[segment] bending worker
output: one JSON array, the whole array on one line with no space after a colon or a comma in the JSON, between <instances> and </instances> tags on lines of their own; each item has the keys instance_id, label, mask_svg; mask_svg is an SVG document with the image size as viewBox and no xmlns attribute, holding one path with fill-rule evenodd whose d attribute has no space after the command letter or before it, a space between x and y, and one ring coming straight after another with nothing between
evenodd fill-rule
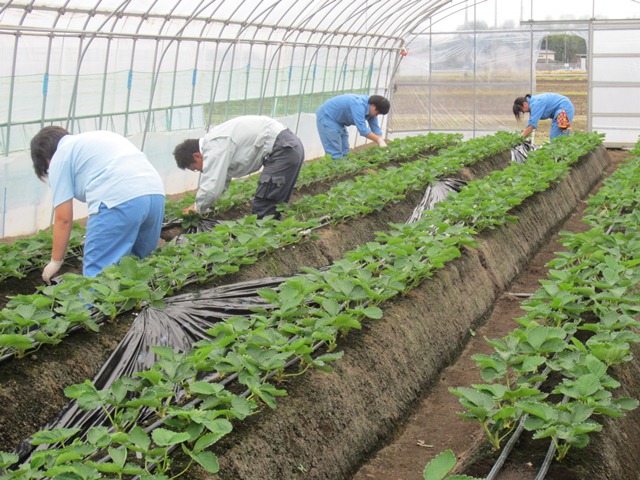
<instances>
[{"instance_id":1,"label":"bending worker","mask_svg":"<svg viewBox=\"0 0 640 480\"><path fill-rule=\"evenodd\" d=\"M277 219L281 215L276 209L276 204L288 202L298 177L304 158L304 148L299 138L277 120L263 116L241 116L223 123L211 129L203 138L186 140L175 148L173 153L178 167L202 173L194 204L186 209L184 213L191 211L201 215L209 209L229 186L232 179L253 173L264 167L260 175L256 192L251 204L252 212L260 218L270 215Z\"/></svg>"},{"instance_id":2,"label":"bending worker","mask_svg":"<svg viewBox=\"0 0 640 480\"><path fill-rule=\"evenodd\" d=\"M48 176L53 195L54 217L52 251L51 261L44 269L42 277L47 284L60 269L67 249L73 222L73 199L88 203L88 216L83 258L83 276L94 277L106 266L117 263L123 257L131 254L141 258L146 257L158 246L164 213L164 188L160 176L144 154L127 139L115 133L104 131L89 132L72 135L64 128L56 126L47 126L31 139L31 155L36 175L43 181Z\"/></svg>"},{"instance_id":3,"label":"bending worker","mask_svg":"<svg viewBox=\"0 0 640 480\"><path fill-rule=\"evenodd\" d=\"M516 98L513 105L513 112L518 122L525 113L529 113L529 120L526 127L520 136L526 139L537 127L539 120L552 119L550 134L551 140L559 136L569 134L574 115L574 106L568 98L562 95L553 93L542 93L544 94L532 95L528 94L523 97Z\"/></svg>"},{"instance_id":4,"label":"bending worker","mask_svg":"<svg viewBox=\"0 0 640 480\"><path fill-rule=\"evenodd\" d=\"M316 112L316 119L317 127L325 153L330 155L332 159L341 159L349 153L349 138L346 126L355 125L360 135L376 143L381 147L386 147L378 121L378 115L386 115L390 109L390 102L384 97L377 95L372 96L352 94L343 94L330 99L321 105Z\"/></svg>"}]
</instances>

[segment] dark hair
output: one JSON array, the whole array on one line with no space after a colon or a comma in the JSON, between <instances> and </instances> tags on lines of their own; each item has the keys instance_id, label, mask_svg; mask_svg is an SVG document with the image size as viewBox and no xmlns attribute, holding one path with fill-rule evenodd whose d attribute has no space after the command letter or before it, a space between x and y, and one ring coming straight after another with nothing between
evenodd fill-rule
<instances>
[{"instance_id":1,"label":"dark hair","mask_svg":"<svg viewBox=\"0 0 640 480\"><path fill-rule=\"evenodd\" d=\"M513 112L515 117L518 122L524 114L524 102L528 102L531 97L530 93L525 95L526 96L516 98L513 105Z\"/></svg>"},{"instance_id":2,"label":"dark hair","mask_svg":"<svg viewBox=\"0 0 640 480\"><path fill-rule=\"evenodd\" d=\"M61 138L70 134L67 130L58 126L48 126L43 128L32 138L30 146L33 165L35 172L39 179L43 181L48 174L50 161L55 153L59 142Z\"/></svg>"},{"instance_id":3,"label":"dark hair","mask_svg":"<svg viewBox=\"0 0 640 480\"><path fill-rule=\"evenodd\" d=\"M373 95L369 97L368 103L375 106L379 114L385 115L389 112L390 108L390 102L386 98L379 95Z\"/></svg>"},{"instance_id":4,"label":"dark hair","mask_svg":"<svg viewBox=\"0 0 640 480\"><path fill-rule=\"evenodd\" d=\"M173 153L176 163L179 168L184 170L194 163L195 163L195 159L193 158L193 154L199 152L199 139L188 139L183 142L175 147Z\"/></svg>"}]
</instances>

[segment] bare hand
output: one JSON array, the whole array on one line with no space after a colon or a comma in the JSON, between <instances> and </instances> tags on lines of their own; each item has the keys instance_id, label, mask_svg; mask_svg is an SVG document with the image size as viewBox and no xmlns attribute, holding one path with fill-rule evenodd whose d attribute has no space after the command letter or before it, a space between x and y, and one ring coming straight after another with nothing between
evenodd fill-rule
<instances>
[{"instance_id":1,"label":"bare hand","mask_svg":"<svg viewBox=\"0 0 640 480\"><path fill-rule=\"evenodd\" d=\"M199 214L196 210L195 204L192 205L182 210L182 213L186 215L190 214L194 214L199 215Z\"/></svg>"}]
</instances>

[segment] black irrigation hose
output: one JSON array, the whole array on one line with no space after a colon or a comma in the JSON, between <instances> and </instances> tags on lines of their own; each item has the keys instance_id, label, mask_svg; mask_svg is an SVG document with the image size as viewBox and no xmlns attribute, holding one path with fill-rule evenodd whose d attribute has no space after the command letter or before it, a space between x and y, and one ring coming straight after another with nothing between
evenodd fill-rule
<instances>
[{"instance_id":1,"label":"black irrigation hose","mask_svg":"<svg viewBox=\"0 0 640 480\"><path fill-rule=\"evenodd\" d=\"M512 435L502 451L496 462L487 476L485 480L494 480L507 459L510 453L521 434L524 429L524 424L528 416L527 414L520 419L518 426ZM546 367L542 374L546 378L550 371L550 367ZM542 385L543 381L541 380L534 385L534 388L538 388Z\"/></svg>"},{"instance_id":2,"label":"black irrigation hose","mask_svg":"<svg viewBox=\"0 0 640 480\"><path fill-rule=\"evenodd\" d=\"M547 451L545 458L540 468L535 480L544 480L551 464L553 460L556 449L556 443L552 440ZM562 404L565 406L568 401L569 397L565 396L563 397Z\"/></svg>"},{"instance_id":3,"label":"black irrigation hose","mask_svg":"<svg viewBox=\"0 0 640 480\"><path fill-rule=\"evenodd\" d=\"M555 442L551 441L544 461L540 468L538 473L535 478L535 480L544 480L551 464L556 450Z\"/></svg>"},{"instance_id":4,"label":"black irrigation hose","mask_svg":"<svg viewBox=\"0 0 640 480\"><path fill-rule=\"evenodd\" d=\"M495 480L500 471L507 459L510 453L521 434L524 429L524 424L528 416L527 414L520 419L518 426L512 435L502 451L496 462L487 476L485 480Z\"/></svg>"}]
</instances>

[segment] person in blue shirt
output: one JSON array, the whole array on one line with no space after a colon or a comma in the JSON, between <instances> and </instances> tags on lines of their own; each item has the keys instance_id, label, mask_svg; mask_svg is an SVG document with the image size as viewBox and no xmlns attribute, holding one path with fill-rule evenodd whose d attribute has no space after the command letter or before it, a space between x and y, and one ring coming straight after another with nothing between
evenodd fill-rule
<instances>
[{"instance_id":1,"label":"person in blue shirt","mask_svg":"<svg viewBox=\"0 0 640 480\"><path fill-rule=\"evenodd\" d=\"M88 217L83 257L83 276L95 277L105 266L118 263L123 256L132 255L142 258L150 254L158 245L164 214L164 187L160 176L144 154L127 139L115 133L104 131L89 132L72 135L64 128L57 126L47 126L31 139L31 155L36 176L43 181L48 176L53 195L54 218L51 262L43 269L42 279L48 284L61 267L65 256L72 227L74 198L88 204Z\"/></svg>"},{"instance_id":2,"label":"person in blue shirt","mask_svg":"<svg viewBox=\"0 0 640 480\"><path fill-rule=\"evenodd\" d=\"M559 136L569 134L574 115L574 107L571 101L566 97L562 95L554 93L542 93L544 94L533 95L527 94L523 97L516 98L513 105L513 112L518 122L525 113L529 113L529 120L524 130L521 135L524 138L528 137L538 125L539 120L551 119L550 139L552 140Z\"/></svg>"},{"instance_id":3,"label":"person in blue shirt","mask_svg":"<svg viewBox=\"0 0 640 480\"><path fill-rule=\"evenodd\" d=\"M325 153L330 155L332 159L341 159L349 153L349 139L346 127L355 125L360 135L376 143L381 147L386 147L378 121L378 115L386 115L390 109L390 101L380 95L371 95L343 94L330 99L321 105L316 112L316 124Z\"/></svg>"}]
</instances>

